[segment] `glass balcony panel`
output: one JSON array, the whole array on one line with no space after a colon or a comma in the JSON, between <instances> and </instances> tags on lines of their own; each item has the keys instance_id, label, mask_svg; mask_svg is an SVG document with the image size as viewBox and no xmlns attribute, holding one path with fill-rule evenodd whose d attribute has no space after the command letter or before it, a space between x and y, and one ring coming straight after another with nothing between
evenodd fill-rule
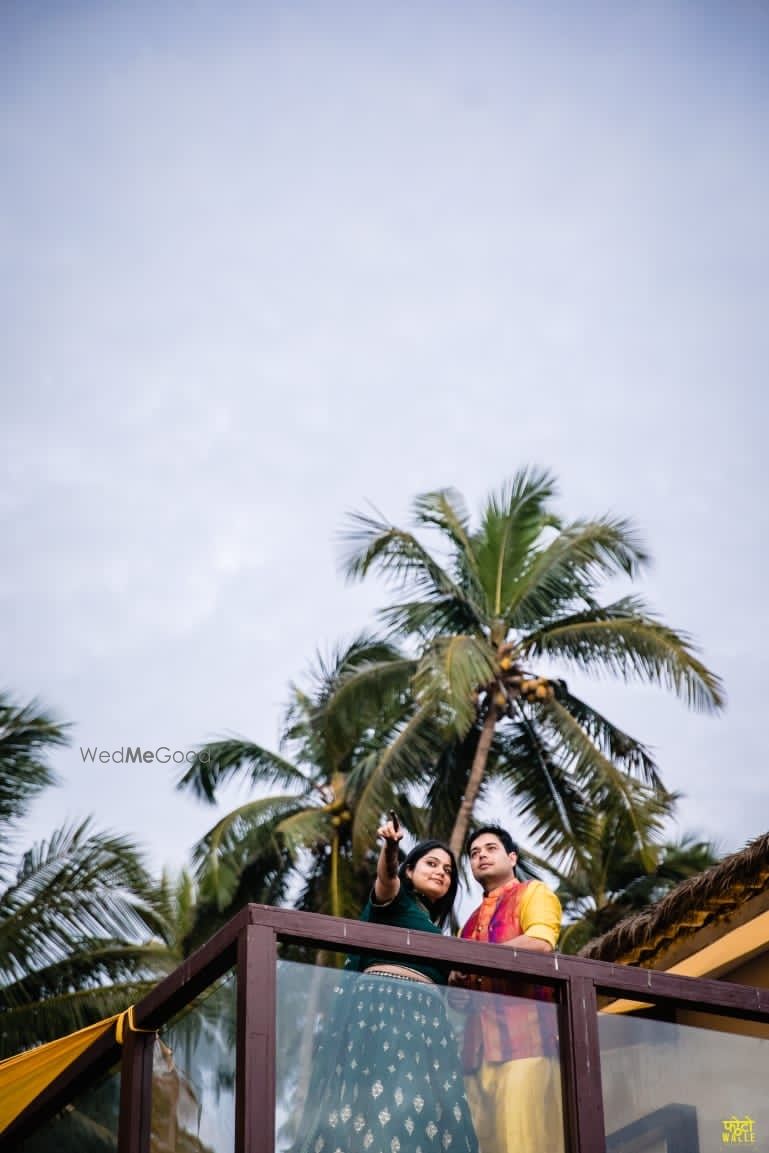
<instances>
[{"instance_id":1,"label":"glass balcony panel","mask_svg":"<svg viewBox=\"0 0 769 1153\"><path fill-rule=\"evenodd\" d=\"M769 1072L769 1040L764 1026L701 1014L687 1018L695 1023L665 1021L625 1011L629 1003L618 1003L599 1012L603 1096L608 1153L715 1153L735 1146L769 1148L769 1096L765 1090Z\"/></svg>"},{"instance_id":2,"label":"glass balcony panel","mask_svg":"<svg viewBox=\"0 0 769 1153\"><path fill-rule=\"evenodd\" d=\"M232 974L208 991L160 1032L153 1052L151 1153L232 1153L234 1146L235 1115L234 1111L236 1032L236 974Z\"/></svg>"},{"instance_id":3,"label":"glass balcony panel","mask_svg":"<svg viewBox=\"0 0 769 1153\"><path fill-rule=\"evenodd\" d=\"M512 1134L510 1147L542 1153L560 1153L564 1150L557 1004L532 997L474 990L454 990L428 984L282 960L278 963L278 1003L276 1112L277 1149L282 1153L418 1153L475 1153L488 1148L501 1128ZM481 1035L496 1063L479 1065Z\"/></svg>"},{"instance_id":4,"label":"glass balcony panel","mask_svg":"<svg viewBox=\"0 0 769 1153\"><path fill-rule=\"evenodd\" d=\"M72 1101L65 1109L43 1125L18 1146L18 1153L107 1153L116 1153L118 1129L120 1090L120 1068L116 1067Z\"/></svg>"}]
</instances>

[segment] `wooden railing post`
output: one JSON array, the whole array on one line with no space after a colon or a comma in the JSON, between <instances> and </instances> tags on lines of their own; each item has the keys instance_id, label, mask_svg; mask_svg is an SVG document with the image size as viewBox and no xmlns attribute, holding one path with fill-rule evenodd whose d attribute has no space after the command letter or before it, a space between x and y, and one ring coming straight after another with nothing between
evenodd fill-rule
<instances>
[{"instance_id":1,"label":"wooden railing post","mask_svg":"<svg viewBox=\"0 0 769 1153\"><path fill-rule=\"evenodd\" d=\"M560 1036L567 1125L571 1153L605 1153L606 1145L598 1029L598 1012L595 985L589 977L571 976L565 986L565 1002L562 1006Z\"/></svg>"},{"instance_id":2,"label":"wooden railing post","mask_svg":"<svg viewBox=\"0 0 769 1153\"><path fill-rule=\"evenodd\" d=\"M238 935L237 952L237 1049L235 1111L236 1116L235 1153L275 1153L275 1095L276 1091L275 1058L276 1041L277 935L272 927L261 925L248 925Z\"/></svg>"},{"instance_id":3,"label":"wooden railing post","mask_svg":"<svg viewBox=\"0 0 769 1153\"><path fill-rule=\"evenodd\" d=\"M118 1135L118 1153L149 1153L152 1110L152 1079L155 1032L137 1032L127 1027L123 1043L121 1062L120 1107Z\"/></svg>"}]
</instances>

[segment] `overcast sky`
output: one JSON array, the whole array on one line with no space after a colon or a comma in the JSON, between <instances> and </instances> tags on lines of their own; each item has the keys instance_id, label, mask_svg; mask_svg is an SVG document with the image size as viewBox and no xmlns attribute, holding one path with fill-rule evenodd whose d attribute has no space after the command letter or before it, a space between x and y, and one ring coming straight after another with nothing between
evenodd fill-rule
<instances>
[{"instance_id":1,"label":"overcast sky","mask_svg":"<svg viewBox=\"0 0 769 1153\"><path fill-rule=\"evenodd\" d=\"M387 596L380 586L346 587L338 572L338 536L347 511L369 500L399 522L417 492L454 484L473 507L523 464L547 465L560 479L564 516L623 513L637 522L657 564L639 587L670 623L693 634L730 694L723 718L696 716L659 691L598 683L579 689L656 750L666 783L686 793L679 820L733 849L769 828L762 727L767 704L767 399L769 215L769 7L762 3L389 3L18 3L0 7L1 456L0 683L21 702L34 695L73 727L73 749L54 758L63 784L35 805L26 840L85 813L144 842L154 864L179 865L216 813L173 791L174 766L84 765L78 746L184 748L229 731L275 746L289 680L300 676L315 651L356 634Z\"/></svg>"}]
</instances>

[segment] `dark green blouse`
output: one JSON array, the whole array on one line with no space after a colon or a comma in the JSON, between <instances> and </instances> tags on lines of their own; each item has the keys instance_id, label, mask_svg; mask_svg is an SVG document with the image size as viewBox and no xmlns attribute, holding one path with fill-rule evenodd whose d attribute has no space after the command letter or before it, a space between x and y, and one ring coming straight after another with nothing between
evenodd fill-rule
<instances>
[{"instance_id":1,"label":"dark green blouse","mask_svg":"<svg viewBox=\"0 0 769 1153\"><path fill-rule=\"evenodd\" d=\"M359 919L367 922L441 934L441 930L431 920L425 907L405 884L401 883L399 891L395 898L387 904L375 903L373 889ZM423 959L393 955L377 956L371 953L350 954L345 968L361 971L372 966L387 964L401 964L423 974L438 984L446 984L451 965L438 962L430 963Z\"/></svg>"}]
</instances>

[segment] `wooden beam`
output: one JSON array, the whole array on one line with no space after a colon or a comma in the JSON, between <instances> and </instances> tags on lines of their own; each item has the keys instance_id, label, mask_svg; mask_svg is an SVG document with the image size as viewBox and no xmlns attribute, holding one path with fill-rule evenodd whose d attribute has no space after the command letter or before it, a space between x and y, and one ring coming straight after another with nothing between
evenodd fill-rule
<instances>
[{"instance_id":1,"label":"wooden beam","mask_svg":"<svg viewBox=\"0 0 769 1153\"><path fill-rule=\"evenodd\" d=\"M564 1112L571 1149L576 1153L606 1153L606 1141L600 1067L600 1050L598 1028L598 1012L595 986L589 978L574 977L569 980L561 1013L560 1043L564 1097Z\"/></svg>"},{"instance_id":2,"label":"wooden beam","mask_svg":"<svg viewBox=\"0 0 769 1153\"><path fill-rule=\"evenodd\" d=\"M275 1139L276 1077L275 1073L277 978L277 942L274 930L264 925L247 925L239 935L237 953L237 1048L235 1118L235 1153L275 1153Z\"/></svg>"},{"instance_id":3,"label":"wooden beam","mask_svg":"<svg viewBox=\"0 0 769 1153\"><path fill-rule=\"evenodd\" d=\"M149 1153L152 1115L152 1088L153 1056L156 1033L152 1032L138 1032L128 1029L124 1039L121 1066L120 1108L118 1136L118 1153Z\"/></svg>"}]
</instances>

